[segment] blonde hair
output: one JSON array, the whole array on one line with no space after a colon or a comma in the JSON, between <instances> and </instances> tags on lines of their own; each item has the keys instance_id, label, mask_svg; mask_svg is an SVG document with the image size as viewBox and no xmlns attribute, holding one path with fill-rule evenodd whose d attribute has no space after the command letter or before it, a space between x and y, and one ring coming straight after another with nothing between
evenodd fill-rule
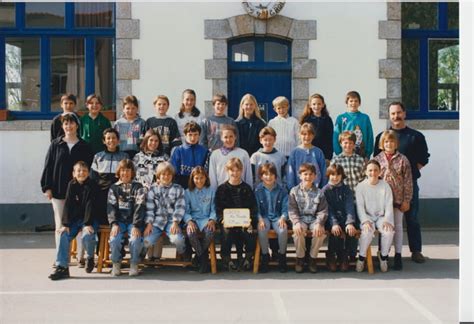
<instances>
[{"instance_id":1,"label":"blonde hair","mask_svg":"<svg viewBox=\"0 0 474 324\"><path fill-rule=\"evenodd\" d=\"M284 106L289 107L289 101L286 97L282 96L277 96L272 102L273 107L275 108L279 106Z\"/></svg>"},{"instance_id":2,"label":"blonde hair","mask_svg":"<svg viewBox=\"0 0 474 324\"><path fill-rule=\"evenodd\" d=\"M175 174L175 169L173 165L169 162L162 162L157 166L156 171L156 178L159 179L160 175L166 172L167 172L171 173L173 178L174 178Z\"/></svg>"},{"instance_id":3,"label":"blonde hair","mask_svg":"<svg viewBox=\"0 0 474 324\"><path fill-rule=\"evenodd\" d=\"M240 106L238 120L242 119L244 117L243 106L245 101L249 101L253 103L255 107L254 111L254 115L258 118L261 119L260 109L259 109L257 101L255 97L251 94L247 93L242 98L240 102Z\"/></svg>"},{"instance_id":4,"label":"blonde hair","mask_svg":"<svg viewBox=\"0 0 474 324\"><path fill-rule=\"evenodd\" d=\"M240 170L241 172L243 169L243 165L240 159L235 157L227 161L227 162L225 165L226 172L227 171L231 170L235 168L236 168Z\"/></svg>"},{"instance_id":5,"label":"blonde hair","mask_svg":"<svg viewBox=\"0 0 474 324\"><path fill-rule=\"evenodd\" d=\"M396 144L396 149L398 149L399 144L399 140L397 135L395 131L391 130L387 130L383 132L379 141L379 149L384 150L384 142L388 140L393 140Z\"/></svg>"}]
</instances>

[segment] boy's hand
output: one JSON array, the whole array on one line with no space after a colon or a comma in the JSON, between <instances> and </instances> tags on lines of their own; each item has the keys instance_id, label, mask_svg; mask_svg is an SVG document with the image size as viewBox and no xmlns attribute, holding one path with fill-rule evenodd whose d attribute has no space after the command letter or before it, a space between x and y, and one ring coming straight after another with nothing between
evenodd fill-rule
<instances>
[{"instance_id":1,"label":"boy's hand","mask_svg":"<svg viewBox=\"0 0 474 324\"><path fill-rule=\"evenodd\" d=\"M141 237L141 232L137 227L133 227L131 232L131 236L137 238Z\"/></svg>"},{"instance_id":2,"label":"boy's hand","mask_svg":"<svg viewBox=\"0 0 474 324\"><path fill-rule=\"evenodd\" d=\"M352 224L348 224L346 227L346 233L350 236L352 237L356 235L357 231L354 225Z\"/></svg>"},{"instance_id":3,"label":"boy's hand","mask_svg":"<svg viewBox=\"0 0 474 324\"><path fill-rule=\"evenodd\" d=\"M84 232L88 234L93 234L94 232L94 228L91 226L85 226L83 229Z\"/></svg>"},{"instance_id":4,"label":"boy's hand","mask_svg":"<svg viewBox=\"0 0 474 324\"><path fill-rule=\"evenodd\" d=\"M66 232L68 235L70 232L70 231L69 227L62 226L62 227L57 230L58 235L59 234L63 234L61 233Z\"/></svg>"},{"instance_id":5,"label":"boy's hand","mask_svg":"<svg viewBox=\"0 0 474 324\"><path fill-rule=\"evenodd\" d=\"M409 202L403 201L400 207L400 211L404 213L410 209L410 204Z\"/></svg>"},{"instance_id":6,"label":"boy's hand","mask_svg":"<svg viewBox=\"0 0 474 324\"><path fill-rule=\"evenodd\" d=\"M363 230L367 232L368 231L372 229L373 229L372 224L371 222L366 222L363 224L362 225Z\"/></svg>"},{"instance_id":7,"label":"boy's hand","mask_svg":"<svg viewBox=\"0 0 474 324\"><path fill-rule=\"evenodd\" d=\"M148 236L152 233L153 225L150 223L148 223L144 231L144 236Z\"/></svg>"},{"instance_id":8,"label":"boy's hand","mask_svg":"<svg viewBox=\"0 0 474 324\"><path fill-rule=\"evenodd\" d=\"M323 235L324 235L325 231L324 227L320 224L316 224L316 225L313 230L313 236L315 236L319 237Z\"/></svg>"},{"instance_id":9,"label":"boy's hand","mask_svg":"<svg viewBox=\"0 0 474 324\"><path fill-rule=\"evenodd\" d=\"M300 235L303 234L303 229L300 223L297 223L293 228L293 230L296 235Z\"/></svg>"},{"instance_id":10,"label":"boy's hand","mask_svg":"<svg viewBox=\"0 0 474 324\"><path fill-rule=\"evenodd\" d=\"M214 220L210 219L207 224L208 225L206 225L209 231L214 232L216 228L216 222Z\"/></svg>"},{"instance_id":11,"label":"boy's hand","mask_svg":"<svg viewBox=\"0 0 474 324\"><path fill-rule=\"evenodd\" d=\"M287 224L285 218L283 217L282 216L279 220L278 224L281 229L285 229L287 228Z\"/></svg>"},{"instance_id":12,"label":"boy's hand","mask_svg":"<svg viewBox=\"0 0 474 324\"><path fill-rule=\"evenodd\" d=\"M52 192L49 188L44 194L48 200L51 200L53 198L52 193Z\"/></svg>"},{"instance_id":13,"label":"boy's hand","mask_svg":"<svg viewBox=\"0 0 474 324\"><path fill-rule=\"evenodd\" d=\"M335 236L338 237L342 234L342 230L340 226L338 225L333 225L331 229L332 236L333 235Z\"/></svg>"},{"instance_id":14,"label":"boy's hand","mask_svg":"<svg viewBox=\"0 0 474 324\"><path fill-rule=\"evenodd\" d=\"M112 227L110 234L110 237L114 237L118 234L120 229L118 225L116 224L115 223Z\"/></svg>"},{"instance_id":15,"label":"boy's hand","mask_svg":"<svg viewBox=\"0 0 474 324\"><path fill-rule=\"evenodd\" d=\"M173 224L170 229L170 233L174 235L179 233L180 230L179 229L178 222L177 221L173 221Z\"/></svg>"},{"instance_id":16,"label":"boy's hand","mask_svg":"<svg viewBox=\"0 0 474 324\"><path fill-rule=\"evenodd\" d=\"M392 224L385 222L383 224L383 230L388 231L386 232L390 232L393 231L394 227Z\"/></svg>"},{"instance_id":17,"label":"boy's hand","mask_svg":"<svg viewBox=\"0 0 474 324\"><path fill-rule=\"evenodd\" d=\"M261 231L265 230L265 221L264 223L263 219L259 219L258 224L258 229Z\"/></svg>"},{"instance_id":18,"label":"boy's hand","mask_svg":"<svg viewBox=\"0 0 474 324\"><path fill-rule=\"evenodd\" d=\"M186 229L188 234L195 233L197 231L197 227L195 223L193 222L195 221L189 221L187 224Z\"/></svg>"}]
</instances>

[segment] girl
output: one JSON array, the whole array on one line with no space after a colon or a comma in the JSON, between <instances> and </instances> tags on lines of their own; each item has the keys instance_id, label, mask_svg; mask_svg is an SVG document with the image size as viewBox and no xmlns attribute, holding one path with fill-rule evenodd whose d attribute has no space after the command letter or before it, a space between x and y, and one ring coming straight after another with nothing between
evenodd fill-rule
<instances>
[{"instance_id":1,"label":"girl","mask_svg":"<svg viewBox=\"0 0 474 324\"><path fill-rule=\"evenodd\" d=\"M323 152L328 166L333 154L333 131L334 127L333 122L328 112L323 96L317 93L310 96L300 119L300 123L301 125L307 122L311 123L313 125L315 132L315 136L312 142L313 145L321 149Z\"/></svg>"},{"instance_id":2,"label":"girl","mask_svg":"<svg viewBox=\"0 0 474 324\"><path fill-rule=\"evenodd\" d=\"M168 160L169 156L164 151L160 136L158 133L151 129L146 132L140 147L141 151L136 155L133 160L136 171L135 181L140 182L145 188L149 189L153 182L158 164Z\"/></svg>"},{"instance_id":3,"label":"girl","mask_svg":"<svg viewBox=\"0 0 474 324\"><path fill-rule=\"evenodd\" d=\"M397 134L392 130L388 130L383 132L379 143L379 147L382 151L374 159L380 163L381 167L381 176L391 187L393 194L394 220L395 230L394 243L395 247L394 270L402 270L402 261L401 257L403 236L403 213L409 210L413 192L411 168L409 161L405 156L397 151L399 142Z\"/></svg>"},{"instance_id":4,"label":"girl","mask_svg":"<svg viewBox=\"0 0 474 324\"><path fill-rule=\"evenodd\" d=\"M250 156L258 150L261 146L259 139L259 134L262 128L266 126L266 123L261 118L260 110L255 97L250 94L245 94L242 98L240 104L239 116L236 120L239 137L239 145L242 149L246 150L249 155Z\"/></svg>"},{"instance_id":5,"label":"girl","mask_svg":"<svg viewBox=\"0 0 474 324\"><path fill-rule=\"evenodd\" d=\"M103 103L101 97L95 94L92 94L87 97L86 102L86 106L89 111L89 113L82 116L80 120L81 122L81 138L89 144L94 154L104 150L103 135L104 130L111 127L110 121L100 112L103 106Z\"/></svg>"},{"instance_id":6,"label":"girl","mask_svg":"<svg viewBox=\"0 0 474 324\"><path fill-rule=\"evenodd\" d=\"M175 117L178 127L181 138L184 144L185 138L184 131L184 127L187 123L191 121L195 121L200 126L202 122L202 115L199 109L195 106L196 100L196 94L194 90L190 89L185 89L182 94L182 102L179 113Z\"/></svg>"},{"instance_id":7,"label":"girl","mask_svg":"<svg viewBox=\"0 0 474 324\"><path fill-rule=\"evenodd\" d=\"M189 179L188 189L185 190L186 210L183 220L185 222L187 235L191 244L195 251L200 263L199 270L200 273L205 273L209 271L208 247L213 239L216 227L216 216L214 200L215 192L210 187L210 180L205 170L202 166L198 166L192 169ZM202 232L202 238L198 237Z\"/></svg>"},{"instance_id":8,"label":"girl","mask_svg":"<svg viewBox=\"0 0 474 324\"><path fill-rule=\"evenodd\" d=\"M132 95L123 98L123 115L115 124L114 128L119 132L120 138L120 150L126 152L129 156L131 160L139 150L139 144L145 132L145 122L138 114L138 101L136 97Z\"/></svg>"}]
</instances>

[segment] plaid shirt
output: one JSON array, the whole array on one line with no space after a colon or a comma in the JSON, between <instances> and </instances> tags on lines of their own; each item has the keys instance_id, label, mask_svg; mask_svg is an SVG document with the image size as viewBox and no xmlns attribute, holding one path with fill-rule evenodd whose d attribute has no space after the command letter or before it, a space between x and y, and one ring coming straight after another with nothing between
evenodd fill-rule
<instances>
[{"instance_id":1,"label":"plaid shirt","mask_svg":"<svg viewBox=\"0 0 474 324\"><path fill-rule=\"evenodd\" d=\"M180 185L174 184L167 186L160 185L156 183L151 186L151 187L147 195L146 206L146 215L145 222L150 224L163 230L167 223L173 221L179 222L183 219L185 212L185 201L184 190Z\"/></svg>"},{"instance_id":2,"label":"plaid shirt","mask_svg":"<svg viewBox=\"0 0 474 324\"><path fill-rule=\"evenodd\" d=\"M360 182L364 180L365 176L364 171L365 163L364 158L354 153L352 156L346 156L342 153L332 158L331 164L337 164L342 166L344 170L345 176L346 174L346 179L344 179L344 183L349 186L353 193L355 198L355 188Z\"/></svg>"}]
</instances>

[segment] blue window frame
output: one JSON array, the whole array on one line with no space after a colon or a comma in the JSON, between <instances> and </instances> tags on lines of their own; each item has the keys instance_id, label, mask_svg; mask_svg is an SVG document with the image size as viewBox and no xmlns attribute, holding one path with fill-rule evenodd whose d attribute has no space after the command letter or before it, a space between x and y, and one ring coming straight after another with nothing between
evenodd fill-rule
<instances>
[{"instance_id":1,"label":"blue window frame","mask_svg":"<svg viewBox=\"0 0 474 324\"><path fill-rule=\"evenodd\" d=\"M109 108L115 109L115 3L76 3L69 2L65 3L47 3L53 5L43 8L39 6L31 8L31 3L14 3L14 17L10 17L6 24L0 21L0 109L8 108L11 93L6 91L12 88L22 94L28 92L33 99L24 99L21 94L19 107L8 112L15 119L50 119L56 115L60 109L58 105L58 91L68 92L64 82L72 73L75 77L75 89L80 89L76 95L84 100L90 93L107 92L107 98L113 98L103 103ZM5 4L11 13L11 5ZM78 103L76 110L81 108Z\"/></svg>"},{"instance_id":2,"label":"blue window frame","mask_svg":"<svg viewBox=\"0 0 474 324\"><path fill-rule=\"evenodd\" d=\"M458 2L442 3L419 3L407 2L402 4L402 98L407 108L407 119L459 119L459 6Z\"/></svg>"}]
</instances>

